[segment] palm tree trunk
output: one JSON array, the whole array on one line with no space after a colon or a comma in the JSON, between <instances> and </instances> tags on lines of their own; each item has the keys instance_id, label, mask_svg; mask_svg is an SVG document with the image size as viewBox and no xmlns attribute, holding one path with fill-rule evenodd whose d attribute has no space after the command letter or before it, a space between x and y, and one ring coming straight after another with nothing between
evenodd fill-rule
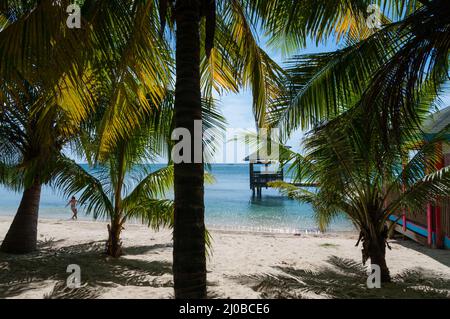
<instances>
[{"instance_id":1,"label":"palm tree trunk","mask_svg":"<svg viewBox=\"0 0 450 319\"><path fill-rule=\"evenodd\" d=\"M121 256L123 252L122 251L122 243L120 238L122 227L118 221L114 220L111 223L112 227L108 223L107 229L108 227L108 234L109 234L107 243L106 248L106 254L112 257L117 258Z\"/></svg>"},{"instance_id":2,"label":"palm tree trunk","mask_svg":"<svg viewBox=\"0 0 450 319\"><path fill-rule=\"evenodd\" d=\"M175 298L206 298L206 267L205 244L204 205L204 187L203 183L204 173L203 163L182 163L174 165L174 231L173 266ZM191 133L191 154L194 155L193 139L194 135L194 120L202 120L200 78L200 37L199 32L200 10L200 0L195 0L176 1L176 69L175 112L175 124L177 128L187 128Z\"/></svg>"},{"instance_id":3,"label":"palm tree trunk","mask_svg":"<svg viewBox=\"0 0 450 319\"><path fill-rule=\"evenodd\" d=\"M120 239L120 235L122 230L122 199L121 197L125 173L126 142L122 141L122 143L118 143L118 160L114 169L117 175L117 182L115 186L114 195L114 210L111 214L111 227L108 223L108 233L109 235L106 247L106 254L115 258L121 257L122 253L122 244Z\"/></svg>"},{"instance_id":4,"label":"palm tree trunk","mask_svg":"<svg viewBox=\"0 0 450 319\"><path fill-rule=\"evenodd\" d=\"M385 249L386 248L378 250L374 250L369 253L371 262L371 264L375 264L379 266L381 271L381 282L386 283L391 282L391 279L389 270L386 263L385 254Z\"/></svg>"},{"instance_id":5,"label":"palm tree trunk","mask_svg":"<svg viewBox=\"0 0 450 319\"><path fill-rule=\"evenodd\" d=\"M1 246L1 251L14 254L25 254L36 250L37 240L37 233L38 215L41 191L41 186L38 182L24 190L20 204L14 219L5 237Z\"/></svg>"},{"instance_id":6,"label":"palm tree trunk","mask_svg":"<svg viewBox=\"0 0 450 319\"><path fill-rule=\"evenodd\" d=\"M381 275L381 282L386 283L391 281L390 273L387 265L385 255L386 257L386 241L387 231L384 235L383 233L380 238L376 238L370 241L367 249L368 255L370 259L371 264L375 264L380 267Z\"/></svg>"}]
</instances>

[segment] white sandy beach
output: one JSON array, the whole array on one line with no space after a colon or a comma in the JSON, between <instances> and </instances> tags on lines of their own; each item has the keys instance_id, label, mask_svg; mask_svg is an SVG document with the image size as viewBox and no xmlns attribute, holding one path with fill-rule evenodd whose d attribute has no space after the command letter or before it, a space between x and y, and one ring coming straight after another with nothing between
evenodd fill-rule
<instances>
[{"instance_id":1,"label":"white sandy beach","mask_svg":"<svg viewBox=\"0 0 450 319\"><path fill-rule=\"evenodd\" d=\"M103 257L102 250L107 233L106 223L96 222L41 219L39 225L40 252L24 256L11 256L0 253L0 298L55 298L62 297L85 298L169 298L173 297L171 267L172 251L170 230L155 232L141 225L127 225L122 238L125 254L119 261ZM300 297L305 298L349 297L376 297L378 292L366 290L364 280L359 277L361 257L360 247L355 247L357 233L341 233L318 235L301 235L244 233L217 231L212 230L213 250L208 262L208 290L211 297L224 298ZM387 251L387 262L393 276L399 284L382 295L396 294L400 297L407 297L409 287L425 287L426 292L435 289L449 296L450 290L450 251L428 249L411 241L397 239L389 241L392 249ZM64 287L67 264L80 264L83 287L75 292ZM12 219L8 217L0 217L0 241L5 236Z\"/></svg>"}]
</instances>

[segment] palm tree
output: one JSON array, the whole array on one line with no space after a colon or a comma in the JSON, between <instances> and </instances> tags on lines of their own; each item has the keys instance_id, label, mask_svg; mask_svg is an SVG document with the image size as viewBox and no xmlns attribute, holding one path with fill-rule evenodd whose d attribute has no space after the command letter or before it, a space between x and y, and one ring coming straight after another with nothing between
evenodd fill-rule
<instances>
[{"instance_id":1,"label":"palm tree","mask_svg":"<svg viewBox=\"0 0 450 319\"><path fill-rule=\"evenodd\" d=\"M13 222L2 243L1 250L10 253L27 253L36 249L37 237L37 225L41 188L43 184L48 184L54 174L61 168L60 161L62 154L62 148L74 135L78 130L72 117L55 106L47 112L43 112L41 105L43 99L45 103L55 105L54 101L42 95L40 88L31 86L24 81L21 94L17 95L10 93L7 83L2 83L2 96L0 114L0 183L15 191L23 191L22 198Z\"/></svg>"},{"instance_id":2,"label":"palm tree","mask_svg":"<svg viewBox=\"0 0 450 319\"><path fill-rule=\"evenodd\" d=\"M312 204L319 227L324 230L337 215L343 214L349 218L360 232L358 243L362 241L362 260L364 264L369 258L371 263L381 266L381 282L390 282L390 276L385 257L389 229L385 226L390 215L405 209L412 211L421 210L430 199L450 193L450 167L435 170L443 155L438 152L437 144L446 141L443 132L430 141L425 142L421 130L409 131L402 136L404 142L400 153L397 144L387 147L380 142L381 133L375 124L367 125L367 119L362 118L361 112L357 117L354 112L351 116L343 116L311 131L305 139L306 154L302 156L297 154L296 168L302 171L307 171L306 179L318 185L318 191L311 191L281 182L274 182L272 185L291 197ZM410 150L417 150L413 157Z\"/></svg>"},{"instance_id":3,"label":"palm tree","mask_svg":"<svg viewBox=\"0 0 450 319\"><path fill-rule=\"evenodd\" d=\"M167 17L172 17L176 27L176 56L175 67L176 71L174 128L187 128L194 138L194 120L202 120L202 110L201 106L202 90L205 95L211 94L211 87L228 90L235 90L242 84L249 84L253 87L255 115L258 123L264 123L264 107L268 101L279 93L278 80L281 70L259 47L254 37L241 1L221 1L207 0L172 1L159 0L160 16L163 32ZM173 265L175 298L206 298L206 275L204 205L204 163L194 163L194 140L192 139L191 163L175 163L174 168L175 177L174 182L175 205L174 210L174 236ZM216 10L220 11L216 18ZM200 34L206 35L203 39Z\"/></svg>"},{"instance_id":4,"label":"palm tree","mask_svg":"<svg viewBox=\"0 0 450 319\"><path fill-rule=\"evenodd\" d=\"M67 195L79 193L79 202L81 206L86 206L86 214L92 214L94 218L109 218L108 239L106 245L106 254L116 258L122 255L122 245L120 236L126 222L131 219L138 220L157 230L161 226L171 227L173 223L173 204L171 200L161 199L167 189L173 184L173 166L167 166L153 172L149 172L146 166L141 162L155 156L155 152L149 152L154 148L149 145L152 140L145 134L135 134L135 135L117 144L108 156L107 160L87 171L71 160L67 159L64 171L52 180L52 185L60 189Z\"/></svg>"},{"instance_id":5,"label":"palm tree","mask_svg":"<svg viewBox=\"0 0 450 319\"><path fill-rule=\"evenodd\" d=\"M397 168L406 161L405 142L416 144L421 137L417 135L423 114L431 110L448 76L449 29L448 6L439 1L389 1L384 4L394 22L383 16L383 27L379 30L370 30L365 23L357 23L344 35L345 47L335 52L296 56L290 60L286 82L289 92L270 106L269 122L274 126L279 126L288 137L294 130L313 128L306 143L307 157L296 156L300 176L314 177L311 181L321 187L316 194L282 183L274 183L292 196L313 204L321 225L325 226L336 213L343 212L349 216L362 232L360 238L363 242L363 261L370 259L381 266L384 281L389 281L389 273L385 261L386 217L401 206L417 208L426 201L422 192L429 192L429 197L447 190L445 173L440 181L436 176L423 176L424 158L420 156L426 153L432 166L438 155L432 142L419 152L419 159L415 158L407 164L403 172ZM278 38L286 37L298 48L303 35L296 24L286 25L286 18L269 27L278 33ZM399 185L402 174L410 189L403 194ZM284 12L268 11L267 15L278 15ZM354 1L355 5L367 5L362 1ZM292 22L296 14L292 13L288 16ZM327 12L327 6L321 8Z\"/></svg>"},{"instance_id":6,"label":"palm tree","mask_svg":"<svg viewBox=\"0 0 450 319\"><path fill-rule=\"evenodd\" d=\"M253 95L253 110L258 128L267 126L266 112L268 106L276 101L284 91L281 79L285 72L260 48L255 32L261 25L266 26L279 19L286 21L285 17L275 16L267 13L272 11L271 1L225 0L220 1L210 0L198 0L178 1L160 0L159 5L162 33L167 20L172 28L176 23L176 57L175 126L187 128L193 137L193 122L202 118L200 104L201 92L209 94L212 88L230 91L236 91L240 86L251 87ZM175 298L206 298L206 269L203 234L204 230L203 176L203 165L196 163L175 164L174 272ZM300 24L307 30L301 33L305 37L321 32L322 28L307 28L305 20L301 20ZM344 5L342 10L334 10L330 17L352 17L354 13L343 10L349 5ZM343 21L334 21L322 27L336 31L341 28ZM323 19L322 14L316 14L307 23L315 24ZM292 1L277 1L276 9L282 5ZM311 8L318 1L307 1Z\"/></svg>"},{"instance_id":7,"label":"palm tree","mask_svg":"<svg viewBox=\"0 0 450 319\"><path fill-rule=\"evenodd\" d=\"M2 183L25 192L15 219L2 244L2 251L24 253L36 249L37 223L41 185L49 183L56 175L61 173L61 150L78 132L81 124L90 119L97 105L104 105L104 99L109 100L108 116L130 131L139 121L143 115L152 113L154 105L162 100L170 74L166 65L170 63L167 50L154 29L136 32L144 22L151 19L152 10L142 10L142 3L129 7L120 2L103 4L99 7L92 7L90 2L84 2L83 10L89 18L84 21L91 24L96 33L89 28L67 32L65 23L67 16L65 9L69 1L43 1L10 1L0 6L0 76L2 83L0 98L1 102L1 127L2 151L0 162ZM111 8L127 10L124 18ZM105 91L112 95L106 96Z\"/></svg>"},{"instance_id":8,"label":"palm tree","mask_svg":"<svg viewBox=\"0 0 450 319\"><path fill-rule=\"evenodd\" d=\"M132 131L128 130L120 139L110 137L110 129L118 117L110 117L111 109L117 107L108 100L97 108L97 113L85 122L77 139L72 145L74 151L78 150L80 156L84 156L91 165L91 169L87 171L73 161L65 158L63 168L52 180L51 185L56 188L61 190L65 195L80 194L78 200L81 206L86 206L86 214L92 214L94 218L108 218L110 222L108 226L108 238L105 252L112 257L118 257L122 255L121 232L127 220L136 219L157 230L160 226L173 227L173 200L164 199L166 192L173 184L173 164L170 160L168 165L154 172L149 172L145 162L153 161L159 156L166 155L170 146L167 142L173 126L173 92L169 91L164 100L158 105L153 105L154 112L140 114L140 124ZM224 119L217 111L213 100L202 99L202 108L205 115L204 129L223 127ZM115 96L113 87L104 82L104 91L107 96ZM205 142L206 150L215 144ZM205 180L212 182L213 178L207 174ZM204 235L208 241L208 235L205 230Z\"/></svg>"},{"instance_id":9,"label":"palm tree","mask_svg":"<svg viewBox=\"0 0 450 319\"><path fill-rule=\"evenodd\" d=\"M61 51L61 47L55 46L55 39L67 49L80 40L74 33L72 37L62 36L61 19L54 19L46 24L39 20L45 10L56 18L62 12L50 4L50 2L42 2L36 9L33 3L26 1L6 1L0 5L0 76L1 80L0 101L1 106L0 117L0 132L1 148L0 163L1 171L0 182L16 191L23 191L22 199L12 224L2 243L1 250L10 253L26 253L36 249L37 235L37 224L41 187L49 182L54 171L58 169L58 161L61 156L61 149L78 129L74 125L75 116L55 106L66 101L67 86L62 83L64 69L67 75L75 73L59 58L64 56ZM54 93L59 84L60 96ZM76 58L69 64L74 66ZM55 89L51 95L49 88ZM50 55L56 58L49 59ZM78 116L83 116L81 111ZM40 32L35 32L37 28ZM45 72L46 76L41 76Z\"/></svg>"}]
</instances>

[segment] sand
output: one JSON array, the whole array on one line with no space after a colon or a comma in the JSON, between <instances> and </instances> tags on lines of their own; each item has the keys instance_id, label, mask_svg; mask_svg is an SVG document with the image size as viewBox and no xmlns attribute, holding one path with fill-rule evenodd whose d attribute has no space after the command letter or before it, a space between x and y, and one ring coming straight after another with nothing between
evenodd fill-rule
<instances>
[{"instance_id":1,"label":"sand","mask_svg":"<svg viewBox=\"0 0 450 319\"><path fill-rule=\"evenodd\" d=\"M380 289L367 289L366 284L366 269L361 264L361 247L355 247L357 233L342 233L311 235L300 235L234 232L211 230L213 240L212 249L208 258L208 294L214 298L355 298L388 297L450 297L450 251L428 249L408 240L400 239L389 240L392 250L387 251L387 262L395 283L385 285ZM0 298L173 298L171 267L172 251L171 230L153 231L142 225L127 225L122 238L125 255L117 260L105 257L102 253L107 233L105 223L99 222L41 219L39 223L39 252L23 256L0 255ZM65 286L67 276L66 269L69 264L78 264L81 268L82 288L70 289ZM0 241L5 236L12 219L8 217L0 217Z\"/></svg>"}]
</instances>

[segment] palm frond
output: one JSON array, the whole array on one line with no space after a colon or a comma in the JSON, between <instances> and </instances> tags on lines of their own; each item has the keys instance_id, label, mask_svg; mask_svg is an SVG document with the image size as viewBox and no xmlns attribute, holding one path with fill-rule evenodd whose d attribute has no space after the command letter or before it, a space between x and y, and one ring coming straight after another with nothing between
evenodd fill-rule
<instances>
[{"instance_id":1,"label":"palm frond","mask_svg":"<svg viewBox=\"0 0 450 319\"><path fill-rule=\"evenodd\" d=\"M108 191L104 189L104 183L100 180L89 173L84 169L73 161L65 157L61 157L56 166L53 178L50 185L60 190L67 197L78 194L78 200L81 206L83 206L86 214L91 214L96 219L110 216L114 210L112 202L108 195Z\"/></svg>"},{"instance_id":2,"label":"palm frond","mask_svg":"<svg viewBox=\"0 0 450 319\"><path fill-rule=\"evenodd\" d=\"M125 215L122 221L130 219L139 219L142 223L147 225L153 229L158 230L162 227L166 227L173 228L173 202L170 200L166 200L156 199L141 197L135 202L131 205L128 205L125 209Z\"/></svg>"},{"instance_id":3,"label":"palm frond","mask_svg":"<svg viewBox=\"0 0 450 319\"><path fill-rule=\"evenodd\" d=\"M169 165L169 166L161 168L154 172L148 174L137 184L132 192L128 196L124 198L122 204L125 210L130 206L144 198L156 198L164 195L173 183L173 165Z\"/></svg>"}]
</instances>

